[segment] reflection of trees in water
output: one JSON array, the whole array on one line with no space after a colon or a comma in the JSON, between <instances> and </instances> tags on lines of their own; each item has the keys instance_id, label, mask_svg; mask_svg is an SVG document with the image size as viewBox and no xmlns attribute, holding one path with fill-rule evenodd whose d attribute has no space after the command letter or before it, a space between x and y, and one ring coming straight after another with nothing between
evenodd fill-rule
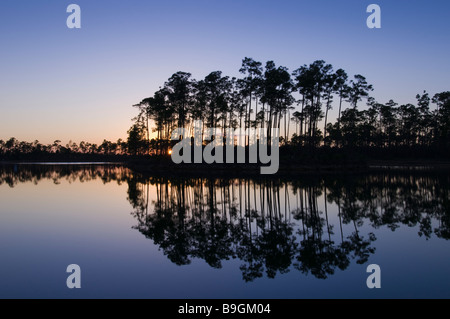
<instances>
[{"instance_id":1,"label":"reflection of trees in water","mask_svg":"<svg viewBox=\"0 0 450 319\"><path fill-rule=\"evenodd\" d=\"M178 265L188 265L193 258L201 258L214 268L221 268L223 260L240 259L243 279L249 281L265 276L272 278L281 273L296 269L305 274L309 273L318 278L326 278L338 269L345 270L352 261L362 264L367 262L376 249L371 244L376 238L369 230L386 227L394 231L403 224L409 227L419 226L418 235L428 239L434 234L439 238L450 239L450 177L448 173L439 174L385 173L341 177L337 176L329 177L305 176L293 181L249 179L170 179L162 177L145 177L120 166L62 165L41 166L23 165L0 166L0 185L6 184L12 187L20 183L50 180L57 184L64 180L70 182L78 181L83 182L99 179L106 182L128 183L127 198L133 208L133 216L138 220L135 228L160 247L170 260Z\"/></svg>"},{"instance_id":2,"label":"reflection of trees in water","mask_svg":"<svg viewBox=\"0 0 450 319\"><path fill-rule=\"evenodd\" d=\"M408 174L374 174L366 176L339 178L307 178L286 182L278 179L262 180L234 179L179 179L153 178L138 182L130 180L129 190L139 187L138 198L130 199L135 209L133 214L138 221L136 228L161 248L171 261L179 265L189 264L193 258L204 259L211 267L220 268L223 260L238 259L242 261L241 269L244 280L250 281L265 275L270 278L294 268L306 274L310 273L318 278L326 278L338 269L345 270L353 260L359 264L364 264L375 251L372 242L376 240L375 235L367 231L368 227L377 228L385 226L394 231L401 223L410 227L419 225L419 235L428 238L434 233L439 237L448 239L450 226L449 187L449 177L445 175L412 176ZM149 203L150 187L156 188L155 199ZM330 221L329 203L337 209L332 212L334 223Z\"/></svg>"},{"instance_id":3,"label":"reflection of trees in water","mask_svg":"<svg viewBox=\"0 0 450 319\"><path fill-rule=\"evenodd\" d=\"M132 173L130 170L118 165L55 165L42 165L17 164L13 165L4 165L0 166L0 185L6 184L14 188L17 184L31 182L37 185L40 181L47 180L51 180L56 184L60 184L63 179L70 183L77 181L82 182L88 182L93 180L100 179L105 183L113 182L114 181L120 184L129 178Z\"/></svg>"},{"instance_id":4,"label":"reflection of trees in water","mask_svg":"<svg viewBox=\"0 0 450 319\"><path fill-rule=\"evenodd\" d=\"M450 176L446 171L442 174L429 172L425 174L374 174L367 176L342 180L336 179L326 186L330 193L329 200L337 204L339 210L342 214L344 223L349 218L358 224L362 222L362 218L367 218L374 229L386 226L393 231L402 224L412 227L419 225L419 235L428 239L434 232L439 238L449 239L450 222L449 224L450 208L449 202L450 194ZM433 226L433 220L436 225Z\"/></svg>"},{"instance_id":5,"label":"reflection of trees in water","mask_svg":"<svg viewBox=\"0 0 450 319\"><path fill-rule=\"evenodd\" d=\"M349 266L351 259L356 259L356 262L361 264L367 262L370 255L374 253L375 249L369 245L377 238L370 232L367 240L360 235L357 227L362 225L361 215L356 214L358 210L349 202L348 209L342 209L338 214L340 222L340 242L335 242L332 238L334 226L329 223L328 208L328 190L323 185L303 186L300 185L297 191L299 198L300 206L296 213L295 218L300 221L301 227L298 232L300 240L299 251L296 260L295 268L304 273L311 273L318 278L326 279L328 275L333 274L336 268L343 270ZM344 239L344 235L342 224L353 224L355 231ZM318 198L323 195L324 204L324 212L319 211Z\"/></svg>"},{"instance_id":6,"label":"reflection of trees in water","mask_svg":"<svg viewBox=\"0 0 450 319\"><path fill-rule=\"evenodd\" d=\"M272 279L278 273L288 272L294 262L294 267L305 273L310 272L321 279L333 273L335 268L345 269L353 257L363 264L374 249L369 244L375 239L372 234L367 241L357 231L337 246L331 239L332 227L328 222L328 216L324 217L317 202L321 191L321 185L304 188L293 188L299 198L299 206L291 210L289 184L274 180L266 181L244 180L213 180L209 179L175 180L158 179L149 181L156 186L156 200L151 204L155 207L152 212L148 213L148 206L139 207L133 214L138 220L137 229L161 248L171 261L179 265L188 264L192 258L201 258L213 267L220 268L222 260L238 258L243 262L240 268L247 282L264 275ZM143 188L147 187L148 192L149 185L141 184ZM142 189L141 194L147 193Z\"/></svg>"},{"instance_id":7,"label":"reflection of trees in water","mask_svg":"<svg viewBox=\"0 0 450 319\"><path fill-rule=\"evenodd\" d=\"M199 179L183 180L151 179L149 183L156 186L156 200L152 203L153 211L149 213L146 207L135 207L134 215L138 220L137 229L155 242L174 263L181 265L190 263L192 258L201 258L214 268L221 268L223 260L238 258L245 263L240 267L247 281L261 276L265 269L267 276L274 277L276 273L288 271L296 246L292 223L288 220L290 214L283 214L280 198L280 184L273 182L264 183L247 180L221 180ZM140 186L148 189L149 184ZM140 194L146 194L144 189Z\"/></svg>"}]
</instances>

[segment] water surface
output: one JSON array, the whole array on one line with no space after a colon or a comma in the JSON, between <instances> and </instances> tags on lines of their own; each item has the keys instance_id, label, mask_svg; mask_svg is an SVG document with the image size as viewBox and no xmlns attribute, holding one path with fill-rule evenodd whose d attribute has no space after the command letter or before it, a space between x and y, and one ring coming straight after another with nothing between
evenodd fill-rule
<instances>
[{"instance_id":1,"label":"water surface","mask_svg":"<svg viewBox=\"0 0 450 319\"><path fill-rule=\"evenodd\" d=\"M446 172L381 172L366 174L320 176L311 175L288 179L227 179L146 177L122 167L113 165L0 165L0 251L2 258L0 269L0 298L289 298L450 298L450 174ZM81 289L68 289L66 268L70 263L81 266ZM381 269L381 289L369 289L366 284L368 264L378 264Z\"/></svg>"}]
</instances>

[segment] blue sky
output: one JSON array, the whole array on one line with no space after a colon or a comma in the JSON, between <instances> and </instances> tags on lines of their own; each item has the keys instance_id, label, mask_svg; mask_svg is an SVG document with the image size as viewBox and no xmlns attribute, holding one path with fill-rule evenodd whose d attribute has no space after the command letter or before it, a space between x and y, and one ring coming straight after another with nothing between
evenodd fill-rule
<instances>
[{"instance_id":1,"label":"blue sky","mask_svg":"<svg viewBox=\"0 0 450 319\"><path fill-rule=\"evenodd\" d=\"M450 64L448 60L450 49L450 1L372 0L273 1L233 0L221 1L215 0L151 1L145 0L114 1L1 0L0 5L0 139L7 139L13 136L21 140L49 143L55 140L101 142L104 138L112 140L125 137L136 111L130 106L151 95L176 71L188 71L198 80L212 71L221 70L226 75L237 76L242 59L247 56L263 62L274 60L276 64L288 67L290 71L321 58L336 68L344 68L350 75L363 74L375 89L372 95L381 103L393 99L399 103L414 103L416 94L426 90L432 94L450 89ZM368 29L366 8L372 2L381 6L382 29ZM82 29L68 29L66 8L73 2L81 7Z\"/></svg>"}]
</instances>

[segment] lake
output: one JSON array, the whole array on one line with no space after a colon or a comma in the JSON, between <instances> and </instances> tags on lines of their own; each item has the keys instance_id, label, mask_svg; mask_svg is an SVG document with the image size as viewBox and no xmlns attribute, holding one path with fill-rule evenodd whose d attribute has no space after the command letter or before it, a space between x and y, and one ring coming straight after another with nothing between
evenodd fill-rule
<instances>
[{"instance_id":1,"label":"lake","mask_svg":"<svg viewBox=\"0 0 450 319\"><path fill-rule=\"evenodd\" d=\"M242 179L145 176L118 165L17 165L0 165L0 298L132 298L189 299L206 298L245 299L366 298L450 298L450 173L446 171L418 171L382 170L365 173L316 175L308 174L296 177ZM65 283L69 275L66 268L73 263L80 266L81 289L69 289ZM367 267L372 264L379 265L381 288L369 289L366 283L368 276Z\"/></svg>"}]
</instances>

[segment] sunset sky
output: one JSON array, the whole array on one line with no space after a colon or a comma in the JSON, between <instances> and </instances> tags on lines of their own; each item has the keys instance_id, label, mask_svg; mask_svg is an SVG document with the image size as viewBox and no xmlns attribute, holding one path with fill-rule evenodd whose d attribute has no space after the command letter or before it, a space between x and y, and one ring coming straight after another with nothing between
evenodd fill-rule
<instances>
[{"instance_id":1,"label":"sunset sky","mask_svg":"<svg viewBox=\"0 0 450 319\"><path fill-rule=\"evenodd\" d=\"M0 5L0 139L16 138L22 140L49 143L55 140L98 143L105 139L111 140L124 139L136 113L132 105L151 95L176 71L191 72L194 79L200 79L212 71L221 70L225 75L237 76L243 57L251 57L264 63L268 60L274 60L276 64L288 67L290 71L319 59L332 64L335 69L344 68L351 76L362 73L374 87L373 95L378 102L385 102L392 98L399 103L415 103L415 95L426 89L430 94L450 90L450 1L376 0L267 1L263 0L178 0L153 1L135 0L121 1L1 0ZM373 2L381 6L382 13L382 29L368 29L366 7ZM66 7L74 2L81 7L82 29L68 29Z\"/></svg>"}]
</instances>

